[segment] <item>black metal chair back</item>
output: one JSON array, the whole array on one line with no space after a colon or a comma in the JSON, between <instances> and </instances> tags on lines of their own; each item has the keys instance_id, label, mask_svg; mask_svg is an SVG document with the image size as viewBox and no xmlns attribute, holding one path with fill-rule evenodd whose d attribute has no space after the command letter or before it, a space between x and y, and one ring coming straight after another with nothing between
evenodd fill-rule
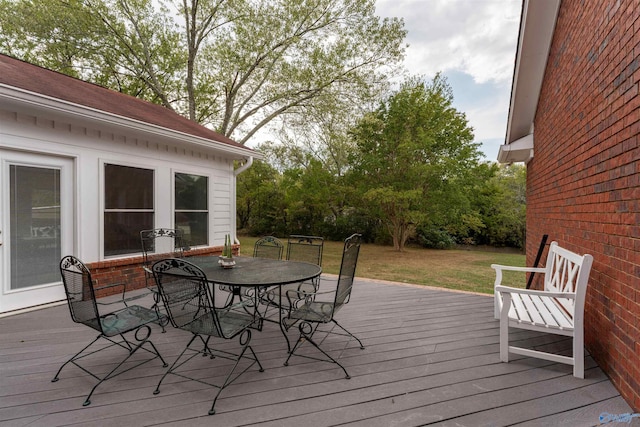
<instances>
[{"instance_id":1,"label":"black metal chair back","mask_svg":"<svg viewBox=\"0 0 640 427\"><path fill-rule=\"evenodd\" d=\"M255 353L249 344L251 339L250 327L258 320L247 313L215 307L215 293L208 283L206 276L200 268L183 259L172 258L159 261L153 264L152 269L160 295L171 324L176 328L190 332L193 336L171 367L161 378L154 393L159 394L161 383L169 373L215 387L218 391L213 400L209 414L214 414L216 402L222 390L255 364L264 371ZM231 368L222 365L221 369L227 369L226 377L221 383L216 384L203 380L199 377L191 377L194 371L184 366L197 355L208 356L213 360L228 359L233 361ZM231 339L239 335L239 343L242 350L238 355L226 349L222 350L215 349L211 337ZM249 360L248 366L238 368L241 358Z\"/></svg>"},{"instance_id":2,"label":"black metal chair back","mask_svg":"<svg viewBox=\"0 0 640 427\"><path fill-rule=\"evenodd\" d=\"M361 243L361 234L354 234L345 240L341 264L335 297L334 308L334 314L342 305L347 303L350 297L354 279Z\"/></svg>"},{"instance_id":3,"label":"black metal chair back","mask_svg":"<svg viewBox=\"0 0 640 427\"><path fill-rule=\"evenodd\" d=\"M172 326L176 328L190 330L193 322L198 318L200 323L206 319L208 325L201 325L210 335L231 338L224 335L215 309L214 294L209 291L206 276L200 268L183 259L171 258L156 262L153 266L153 272L161 298ZM206 318L207 312L210 317Z\"/></svg>"},{"instance_id":4,"label":"black metal chair back","mask_svg":"<svg viewBox=\"0 0 640 427\"><path fill-rule=\"evenodd\" d=\"M309 262L317 265L321 265L323 252L324 241L323 237L315 236L293 235L288 237L286 258L287 260Z\"/></svg>"},{"instance_id":5,"label":"black metal chair back","mask_svg":"<svg viewBox=\"0 0 640 427\"><path fill-rule=\"evenodd\" d=\"M277 238L272 236L265 236L256 241L254 246L254 250L253 257L257 258L282 259L284 247L283 243Z\"/></svg>"},{"instance_id":6,"label":"black metal chair back","mask_svg":"<svg viewBox=\"0 0 640 427\"><path fill-rule=\"evenodd\" d=\"M163 256L166 258L183 258L185 245L182 231L178 229L162 228L144 230L140 231L140 236L144 261L144 265L150 269L153 261L149 255L156 253L157 243L158 240L171 240L172 244L168 247L173 248L168 252L163 252Z\"/></svg>"},{"instance_id":7,"label":"black metal chair back","mask_svg":"<svg viewBox=\"0 0 640 427\"><path fill-rule=\"evenodd\" d=\"M145 280L146 286L153 294L154 303L152 307L160 317L162 314L160 311L160 297L157 290L156 285L151 268L155 260L157 260L161 257L166 258L183 258L186 244L185 244L182 231L178 229L164 228L158 228L139 231L143 255L143 263L145 274ZM160 240L170 244L163 247L171 249L157 254L157 249L162 248L158 243ZM164 323L159 323L165 333Z\"/></svg>"},{"instance_id":8,"label":"black metal chair back","mask_svg":"<svg viewBox=\"0 0 640 427\"><path fill-rule=\"evenodd\" d=\"M161 322L157 312L151 309L135 305L126 306L126 300L122 300L126 307L104 314L100 313L93 282L90 271L79 259L73 256L64 256L60 263L60 270L72 321L83 324L99 332L98 336L91 342L62 365L51 382L56 382L63 368L70 363L78 367L98 380L86 398L83 406L89 405L92 394L101 383L105 381L159 357L165 367L167 365L155 346L149 338L151 331L148 324L154 322ZM80 365L79 360L112 347L126 350L126 356L121 360L105 375L99 375L93 372L86 366ZM134 366L122 367L140 348L153 355L153 357L134 362ZM104 339L110 342L107 346L103 346L90 352L84 352L99 339ZM130 331L133 335L134 341L125 337ZM104 365L104 361L97 366Z\"/></svg>"},{"instance_id":9,"label":"black metal chair back","mask_svg":"<svg viewBox=\"0 0 640 427\"><path fill-rule=\"evenodd\" d=\"M94 286L90 271L79 259L73 256L65 256L60 263L60 270L68 304L72 320L77 323L82 323L96 330L102 334L104 333L100 320L100 316L96 301Z\"/></svg>"},{"instance_id":10,"label":"black metal chair back","mask_svg":"<svg viewBox=\"0 0 640 427\"><path fill-rule=\"evenodd\" d=\"M286 260L307 262L312 264L321 265L324 245L324 238L317 236L290 235L287 242ZM261 301L265 306L264 316L268 315L270 307L283 308L287 308L288 300L285 293L290 290L313 292L317 291L320 278L317 277L308 281L275 287L263 293L261 297Z\"/></svg>"}]
</instances>

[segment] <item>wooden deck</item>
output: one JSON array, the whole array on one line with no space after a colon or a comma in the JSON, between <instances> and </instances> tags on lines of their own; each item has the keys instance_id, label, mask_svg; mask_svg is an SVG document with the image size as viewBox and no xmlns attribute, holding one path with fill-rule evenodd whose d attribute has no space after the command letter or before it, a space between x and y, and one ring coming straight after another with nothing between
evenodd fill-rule
<instances>
[{"instance_id":1,"label":"wooden deck","mask_svg":"<svg viewBox=\"0 0 640 427\"><path fill-rule=\"evenodd\" d=\"M492 297L357 279L351 302L338 315L340 322L365 342L365 350L339 336L325 343L347 368L352 377L348 381L336 365L295 357L286 368L283 364L287 351L278 327L269 323L262 332L254 332L252 344L266 371L250 370L222 393L213 416L207 416L214 389L170 375L157 396L151 393L164 370L156 360L101 385L93 395L90 407L81 405L95 381L76 367L67 366L56 384L50 381L61 364L96 335L89 329L71 322L66 304L0 319L0 426L132 426L155 425L195 426L311 426L357 425L369 427L434 425L443 426L586 426L599 425L601 413L622 414L633 412L598 366L587 356L584 380L573 378L570 366L521 357L507 364L499 362L498 322L493 319ZM171 329L162 335L156 326L151 337L169 364L190 338L186 333ZM520 330L511 336L531 345L570 348L569 341ZM108 360L101 354L94 356L96 367ZM213 361L202 358L203 369L211 369ZM640 425L640 418L633 418L630 425Z\"/></svg>"}]
</instances>

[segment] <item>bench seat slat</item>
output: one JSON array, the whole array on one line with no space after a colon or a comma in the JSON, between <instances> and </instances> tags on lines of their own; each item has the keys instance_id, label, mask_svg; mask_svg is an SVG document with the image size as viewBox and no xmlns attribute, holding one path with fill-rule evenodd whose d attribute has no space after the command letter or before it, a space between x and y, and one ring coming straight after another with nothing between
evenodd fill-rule
<instances>
[{"instance_id":1,"label":"bench seat slat","mask_svg":"<svg viewBox=\"0 0 640 427\"><path fill-rule=\"evenodd\" d=\"M534 302L531 297L532 296L526 295L519 295L523 303L526 308L531 319L531 323L537 325L542 325L545 323L544 320L538 311L536 306Z\"/></svg>"},{"instance_id":2,"label":"bench seat slat","mask_svg":"<svg viewBox=\"0 0 640 427\"><path fill-rule=\"evenodd\" d=\"M571 315L561 308L559 304L554 298L524 295L516 294L512 294L512 306L509 314L509 318L520 323L524 323L545 328L568 330L573 330L573 320Z\"/></svg>"},{"instance_id":3,"label":"bench seat slat","mask_svg":"<svg viewBox=\"0 0 640 427\"><path fill-rule=\"evenodd\" d=\"M545 319L546 325L553 328L573 330L573 314L562 308L558 302L558 298L548 297L538 297L538 301L536 305L538 306L540 313ZM566 298L562 298L563 300L567 300Z\"/></svg>"},{"instance_id":4,"label":"bench seat slat","mask_svg":"<svg viewBox=\"0 0 640 427\"><path fill-rule=\"evenodd\" d=\"M551 299L552 298L536 296L532 298L538 312L543 319L544 325L548 327L562 329L560 322L558 320L558 310Z\"/></svg>"},{"instance_id":5,"label":"bench seat slat","mask_svg":"<svg viewBox=\"0 0 640 427\"><path fill-rule=\"evenodd\" d=\"M573 306L570 299L565 298L549 298L553 307L554 311L552 311L558 322L561 328L571 330L573 330L574 326L573 315ZM566 308L570 308L569 310Z\"/></svg>"},{"instance_id":6,"label":"bench seat slat","mask_svg":"<svg viewBox=\"0 0 640 427\"><path fill-rule=\"evenodd\" d=\"M529 315L528 311L523 303L521 295L517 294L511 294L512 304L509 313L509 317L520 322L531 323L533 322Z\"/></svg>"}]
</instances>

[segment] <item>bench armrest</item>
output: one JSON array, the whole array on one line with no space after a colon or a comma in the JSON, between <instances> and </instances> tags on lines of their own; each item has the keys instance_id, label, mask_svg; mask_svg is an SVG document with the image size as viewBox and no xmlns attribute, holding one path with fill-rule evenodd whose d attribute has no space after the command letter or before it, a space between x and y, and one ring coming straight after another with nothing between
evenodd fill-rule
<instances>
[{"instance_id":1,"label":"bench armrest","mask_svg":"<svg viewBox=\"0 0 640 427\"><path fill-rule=\"evenodd\" d=\"M503 276L503 271L525 272L536 273L545 273L547 268L542 268L509 266L502 265L496 264L491 264L491 268L495 269L496 273L494 284L494 288L501 285L502 280Z\"/></svg>"},{"instance_id":2,"label":"bench armrest","mask_svg":"<svg viewBox=\"0 0 640 427\"><path fill-rule=\"evenodd\" d=\"M491 264L491 268L495 269L497 271L503 270L508 271L525 272L529 272L544 273L547 269L543 267L524 267L510 266L495 264Z\"/></svg>"},{"instance_id":3,"label":"bench armrest","mask_svg":"<svg viewBox=\"0 0 640 427\"><path fill-rule=\"evenodd\" d=\"M529 289L516 288L505 286L499 285L495 287L495 292L500 292L522 294L542 296L556 298L560 298L575 299L575 293L561 292L553 292L537 290Z\"/></svg>"}]
</instances>

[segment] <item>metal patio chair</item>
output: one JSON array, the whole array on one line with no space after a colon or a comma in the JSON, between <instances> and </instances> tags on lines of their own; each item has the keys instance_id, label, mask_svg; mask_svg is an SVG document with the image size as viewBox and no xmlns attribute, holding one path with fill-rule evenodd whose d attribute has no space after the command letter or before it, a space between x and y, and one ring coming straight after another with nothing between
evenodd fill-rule
<instances>
[{"instance_id":1,"label":"metal patio chair","mask_svg":"<svg viewBox=\"0 0 640 427\"><path fill-rule=\"evenodd\" d=\"M282 259L284 247L283 243L277 238L272 236L264 236L255 242L254 247L253 257L261 258L278 259Z\"/></svg>"},{"instance_id":2,"label":"metal patio chair","mask_svg":"<svg viewBox=\"0 0 640 427\"><path fill-rule=\"evenodd\" d=\"M161 301L151 269L153 263L160 258L181 258L184 256L185 244L182 231L178 229L164 228L156 228L140 231L140 236L143 255L143 268L145 272L145 281L146 287L152 294L154 302L152 307L165 322L160 324L164 333L164 328L168 321L166 317L160 312ZM165 246L172 249L168 252L157 252L158 246L163 246L158 244L159 241L163 241L169 244Z\"/></svg>"},{"instance_id":3,"label":"metal patio chair","mask_svg":"<svg viewBox=\"0 0 640 427\"><path fill-rule=\"evenodd\" d=\"M287 317L282 324L288 329L298 322L299 338L290 352L284 364L288 365L291 356L295 355L312 359L331 362L337 364L343 371L348 380L350 377L344 366L319 346L325 339L319 341L315 339L315 335L318 331L318 327L323 324L333 323L343 332L336 332L334 328L320 333L333 334L345 336L355 339L359 344L360 348L364 349L362 342L335 320L335 316L342 307L349 302L361 243L361 234L354 234L345 240L339 276L334 282L334 289L323 292L322 287L331 280L322 277L318 291L311 293L289 289L286 295L288 300L289 310ZM298 352L304 342L309 342L327 358L323 359ZM332 300L326 297L332 295Z\"/></svg>"},{"instance_id":4,"label":"metal patio chair","mask_svg":"<svg viewBox=\"0 0 640 427\"><path fill-rule=\"evenodd\" d=\"M317 265L321 265L324 245L324 238L317 236L290 235L287 242L286 259L292 261L297 261L308 262ZM277 307L283 306L286 307L288 302L286 295L287 290L303 291L310 293L316 292L318 288L319 277L308 281L283 286L270 289L264 294L261 300L262 303Z\"/></svg>"},{"instance_id":5,"label":"metal patio chair","mask_svg":"<svg viewBox=\"0 0 640 427\"><path fill-rule=\"evenodd\" d=\"M150 339L151 329L147 324L160 321L155 310L135 305L128 306L105 314L101 314L98 307L99 303L96 299L94 285L90 272L84 264L77 258L73 256L64 256L60 263L60 270L72 321L83 324L99 332L98 336L61 366L51 382L58 382L60 373L67 364L72 363L98 380L86 398L83 407L91 403L90 399L97 387L105 381L159 357L164 367L168 366ZM84 358L117 345L128 353L119 363L105 375L101 376L80 365L78 361ZM145 350L154 356L150 359L131 361L134 366L122 366L140 349ZM85 353L88 348L102 338L111 343L107 346ZM125 337L128 332L133 332L134 341ZM100 288L122 286L124 292L124 285L113 285ZM103 362L97 366L104 366Z\"/></svg>"},{"instance_id":6,"label":"metal patio chair","mask_svg":"<svg viewBox=\"0 0 640 427\"><path fill-rule=\"evenodd\" d=\"M229 385L256 363L262 373L263 368L250 345L251 337L250 327L256 320L254 316L226 308L216 308L215 295L211 288L203 271L198 267L182 259L172 258L156 262L152 268L160 295L171 324L176 328L190 332L192 336L184 349L160 380L153 394L158 394L162 383L168 374L172 374L217 388L218 392L214 396L209 415L215 414L215 404L222 390ZM218 384L194 377L199 372L183 367L198 355L207 356L214 360L221 358L233 361L233 365L227 372L223 381ZM214 348L211 339L230 340L238 336L241 351L237 354L224 350ZM248 360L248 364L236 372L242 359Z\"/></svg>"},{"instance_id":7,"label":"metal patio chair","mask_svg":"<svg viewBox=\"0 0 640 427\"><path fill-rule=\"evenodd\" d=\"M319 236L290 235L288 239L287 246L286 259L288 260L309 262L317 265L321 265L324 245L324 238Z\"/></svg>"},{"instance_id":8,"label":"metal patio chair","mask_svg":"<svg viewBox=\"0 0 640 427\"><path fill-rule=\"evenodd\" d=\"M254 245L253 258L264 258L280 260L284 250L284 246L280 239L272 236L264 236L256 241ZM266 289L265 287L260 287L258 288L247 288L240 291L235 289L235 294L240 296L243 301L253 301L255 297L254 293L257 292L261 299ZM233 288L222 284L218 289L229 293L233 297L234 292Z\"/></svg>"}]
</instances>

